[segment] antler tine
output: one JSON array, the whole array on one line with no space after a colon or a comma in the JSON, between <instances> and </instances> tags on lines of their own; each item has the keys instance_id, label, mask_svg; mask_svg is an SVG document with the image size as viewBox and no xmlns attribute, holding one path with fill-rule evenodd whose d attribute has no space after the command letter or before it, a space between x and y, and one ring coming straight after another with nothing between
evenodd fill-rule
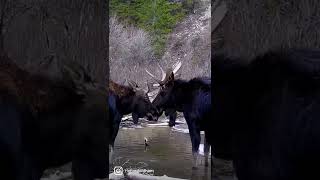
<instances>
[{"instance_id":1,"label":"antler tine","mask_svg":"<svg viewBox=\"0 0 320 180\"><path fill-rule=\"evenodd\" d=\"M160 80L155 77L156 76L151 73L146 69L145 70L149 76L150 75L158 84L160 81Z\"/></svg>"},{"instance_id":2,"label":"antler tine","mask_svg":"<svg viewBox=\"0 0 320 180\"><path fill-rule=\"evenodd\" d=\"M172 66L173 69L176 67L179 62L178 60L177 62L175 62Z\"/></svg>"},{"instance_id":3,"label":"antler tine","mask_svg":"<svg viewBox=\"0 0 320 180\"><path fill-rule=\"evenodd\" d=\"M177 78L180 78L182 76L180 75L182 74L178 73L174 75L176 79Z\"/></svg>"},{"instance_id":4,"label":"antler tine","mask_svg":"<svg viewBox=\"0 0 320 180\"><path fill-rule=\"evenodd\" d=\"M182 62L180 61L179 61L173 65L173 73L176 74L181 67L182 66Z\"/></svg>"},{"instance_id":5,"label":"antler tine","mask_svg":"<svg viewBox=\"0 0 320 180\"><path fill-rule=\"evenodd\" d=\"M156 79L156 77L146 69L145 70L151 77Z\"/></svg>"},{"instance_id":6,"label":"antler tine","mask_svg":"<svg viewBox=\"0 0 320 180\"><path fill-rule=\"evenodd\" d=\"M166 78L166 74L158 62L157 64L161 71L162 76L161 81L162 81Z\"/></svg>"}]
</instances>

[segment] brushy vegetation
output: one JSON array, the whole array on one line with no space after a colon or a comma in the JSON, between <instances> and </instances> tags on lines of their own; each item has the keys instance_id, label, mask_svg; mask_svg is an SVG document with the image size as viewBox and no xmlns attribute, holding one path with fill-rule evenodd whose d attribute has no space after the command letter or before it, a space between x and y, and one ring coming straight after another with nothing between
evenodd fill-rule
<instances>
[{"instance_id":1,"label":"brushy vegetation","mask_svg":"<svg viewBox=\"0 0 320 180\"><path fill-rule=\"evenodd\" d=\"M138 83L141 81L146 80L144 71L143 67L155 58L153 52L151 38L148 33L141 29L137 28L133 26L127 26L121 23L117 17L114 16L109 19L109 32L110 30L109 39L109 65L111 69L110 74L111 79L119 83L123 83L124 79L133 80L140 80L136 82Z\"/></svg>"},{"instance_id":2,"label":"brushy vegetation","mask_svg":"<svg viewBox=\"0 0 320 180\"><path fill-rule=\"evenodd\" d=\"M126 22L126 23L134 25L145 30L150 33L152 38L152 42L155 54L160 57L163 53L167 37L167 36L172 30L178 21L182 19L186 13L186 9L182 8L182 3L169 2L168 0L137 0L133 1L115 0L110 0L110 9L112 15L116 14L121 20Z\"/></svg>"},{"instance_id":3,"label":"brushy vegetation","mask_svg":"<svg viewBox=\"0 0 320 180\"><path fill-rule=\"evenodd\" d=\"M211 55L211 38L210 34L211 30L210 26L211 10L209 1L203 1L203 7L198 8L202 10L188 16L181 22L177 26L171 34L170 34L165 53L161 61L163 67L174 64L177 60L181 60L183 64L180 71L182 79L189 79L200 76L211 76L211 63L210 59Z\"/></svg>"},{"instance_id":4,"label":"brushy vegetation","mask_svg":"<svg viewBox=\"0 0 320 180\"><path fill-rule=\"evenodd\" d=\"M118 61L122 63L128 63L133 66L135 63L143 63L153 58L153 50L151 46L151 38L148 33L147 33L141 29L137 28L133 26L126 26L121 23L117 17L114 16L109 19L109 34L110 32L109 41L110 42L109 49L110 55L109 57L111 62Z\"/></svg>"},{"instance_id":5,"label":"brushy vegetation","mask_svg":"<svg viewBox=\"0 0 320 180\"><path fill-rule=\"evenodd\" d=\"M168 37L165 42L163 57L156 57L153 44L153 34L141 28L134 26L119 16L111 16L109 23L109 28L110 32L109 37L109 55L110 75L111 79L119 83L124 83L126 79L135 81L141 86L146 87L146 82L151 80L150 76L146 75L145 68L152 72L160 79L161 73L157 65L158 62L164 69L174 64L177 60L181 60L183 63L180 73L182 79L188 79L199 76L210 76L211 64L210 57L211 53L210 44L210 1L206 0L197 3L197 4L195 13L191 13L176 24L171 33L167 35Z\"/></svg>"}]
</instances>

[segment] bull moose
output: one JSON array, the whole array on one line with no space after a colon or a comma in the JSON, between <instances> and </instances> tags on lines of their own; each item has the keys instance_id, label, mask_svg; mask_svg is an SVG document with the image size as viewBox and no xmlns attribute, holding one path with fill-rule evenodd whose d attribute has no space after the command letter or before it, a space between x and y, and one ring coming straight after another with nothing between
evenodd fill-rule
<instances>
[{"instance_id":1,"label":"bull moose","mask_svg":"<svg viewBox=\"0 0 320 180\"><path fill-rule=\"evenodd\" d=\"M250 60L219 54L212 56L213 93L214 98L212 106L212 121L209 133L213 147L213 153L216 158L232 159L238 180L281 180L304 179L320 179L318 174L320 155L320 58L320 50L312 49L281 49L267 52Z\"/></svg>"},{"instance_id":2,"label":"bull moose","mask_svg":"<svg viewBox=\"0 0 320 180\"><path fill-rule=\"evenodd\" d=\"M80 66L64 64L62 68L63 78L49 78L43 75L35 74L31 74L20 68L7 56L0 56L0 160L0 179L21 180L40 180L44 170L48 168L59 166L72 161L72 166L73 178L76 180L92 180L95 178L105 178L109 169L107 161L108 157L108 115L105 99L107 98L106 90L95 83Z\"/></svg>"},{"instance_id":3,"label":"bull moose","mask_svg":"<svg viewBox=\"0 0 320 180\"><path fill-rule=\"evenodd\" d=\"M127 114L132 113L132 116L134 124L138 124L138 119L146 116L149 121L157 121L157 111L152 104L149 99L148 94L150 90L149 86L146 92L139 87L135 82L129 81L129 86L120 85L110 80L109 83L109 97L108 102L110 110L110 119L111 119L110 123L111 131L110 136L111 134L111 139L109 142L111 147L110 160L112 159L112 155L115 139L117 135L122 117Z\"/></svg>"},{"instance_id":4,"label":"bull moose","mask_svg":"<svg viewBox=\"0 0 320 180\"><path fill-rule=\"evenodd\" d=\"M161 87L158 93L152 103L159 111L163 110L167 110L172 119L171 121L175 120L174 114L178 111L182 112L185 118L187 123L192 144L193 162L193 168L197 168L198 154L199 147L201 139L200 131L205 131L205 146L204 150L205 154L205 165L208 166L209 144L207 140L208 123L210 123L211 103L211 79L207 77L200 77L194 78L188 81L174 78L183 63L179 62L173 65L173 68L168 69L165 74L163 69L159 66L162 73L162 79L158 79L151 73L147 69L146 71L157 83L153 85ZM173 111L170 114L169 110Z\"/></svg>"}]
</instances>

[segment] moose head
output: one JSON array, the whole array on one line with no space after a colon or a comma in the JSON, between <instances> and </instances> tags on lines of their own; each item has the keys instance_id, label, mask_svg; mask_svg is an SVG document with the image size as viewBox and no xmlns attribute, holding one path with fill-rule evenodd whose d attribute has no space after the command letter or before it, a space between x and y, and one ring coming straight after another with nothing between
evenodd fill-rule
<instances>
[{"instance_id":1,"label":"moose head","mask_svg":"<svg viewBox=\"0 0 320 180\"><path fill-rule=\"evenodd\" d=\"M149 121L157 121L158 119L157 114L158 114L156 109L151 102L150 99L149 93L151 92L151 87L150 83L147 83L147 90L142 89L136 82L132 81L128 81L129 86L133 91L135 95L132 100L133 114L133 116L141 117L146 116Z\"/></svg>"},{"instance_id":2,"label":"moose head","mask_svg":"<svg viewBox=\"0 0 320 180\"><path fill-rule=\"evenodd\" d=\"M175 79L179 76L181 76L177 73L180 68L181 68L182 63L183 62L179 61L173 65L172 68L168 68L165 72L161 67L159 64L157 64L160 69L162 75L162 79L157 79L156 76L151 73L146 69L145 70L152 78L155 82L153 85L154 87L158 87L159 91L156 96L152 103L157 109L159 113L159 117L166 109L176 108L175 105L175 95L174 91L175 83Z\"/></svg>"}]
</instances>

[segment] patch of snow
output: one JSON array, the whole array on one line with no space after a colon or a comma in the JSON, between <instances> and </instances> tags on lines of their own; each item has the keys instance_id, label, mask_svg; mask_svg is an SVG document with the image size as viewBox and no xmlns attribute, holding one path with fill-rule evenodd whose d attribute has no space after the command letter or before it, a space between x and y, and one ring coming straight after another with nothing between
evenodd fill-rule
<instances>
[{"instance_id":1,"label":"patch of snow","mask_svg":"<svg viewBox=\"0 0 320 180\"><path fill-rule=\"evenodd\" d=\"M134 125L131 127L138 129L144 128L140 125Z\"/></svg>"},{"instance_id":2,"label":"patch of snow","mask_svg":"<svg viewBox=\"0 0 320 180\"><path fill-rule=\"evenodd\" d=\"M110 173L112 174L109 174L109 180L119 180L124 179L124 175L115 175L114 173Z\"/></svg>"},{"instance_id":3,"label":"patch of snow","mask_svg":"<svg viewBox=\"0 0 320 180\"><path fill-rule=\"evenodd\" d=\"M134 128L123 127L122 129L126 130L131 129L136 129Z\"/></svg>"},{"instance_id":4,"label":"patch of snow","mask_svg":"<svg viewBox=\"0 0 320 180\"><path fill-rule=\"evenodd\" d=\"M184 120L176 120L176 124L186 124L186 121Z\"/></svg>"},{"instance_id":5,"label":"patch of snow","mask_svg":"<svg viewBox=\"0 0 320 180\"><path fill-rule=\"evenodd\" d=\"M151 125L151 127L158 126L163 126L167 127L168 125L168 124L166 121L165 123L161 123L151 124L146 125L150 127Z\"/></svg>"},{"instance_id":6,"label":"patch of snow","mask_svg":"<svg viewBox=\"0 0 320 180\"><path fill-rule=\"evenodd\" d=\"M151 176L140 174L136 172L130 172L127 174L128 178L129 178L133 180L184 180L186 179L175 178L169 177L165 175L161 176Z\"/></svg>"},{"instance_id":7,"label":"patch of snow","mask_svg":"<svg viewBox=\"0 0 320 180\"><path fill-rule=\"evenodd\" d=\"M125 115L127 116L123 116L122 120L125 120L132 119L132 115Z\"/></svg>"},{"instance_id":8,"label":"patch of snow","mask_svg":"<svg viewBox=\"0 0 320 180\"><path fill-rule=\"evenodd\" d=\"M188 134L189 133L189 129L184 128L180 128L176 126L173 126L172 129L172 131L174 131ZM200 131L200 134L203 135L204 135L204 131Z\"/></svg>"},{"instance_id":9,"label":"patch of snow","mask_svg":"<svg viewBox=\"0 0 320 180\"><path fill-rule=\"evenodd\" d=\"M173 128L172 126L172 131L184 133L188 134L189 132L189 130L187 129L182 128L178 128L174 126Z\"/></svg>"}]
</instances>

